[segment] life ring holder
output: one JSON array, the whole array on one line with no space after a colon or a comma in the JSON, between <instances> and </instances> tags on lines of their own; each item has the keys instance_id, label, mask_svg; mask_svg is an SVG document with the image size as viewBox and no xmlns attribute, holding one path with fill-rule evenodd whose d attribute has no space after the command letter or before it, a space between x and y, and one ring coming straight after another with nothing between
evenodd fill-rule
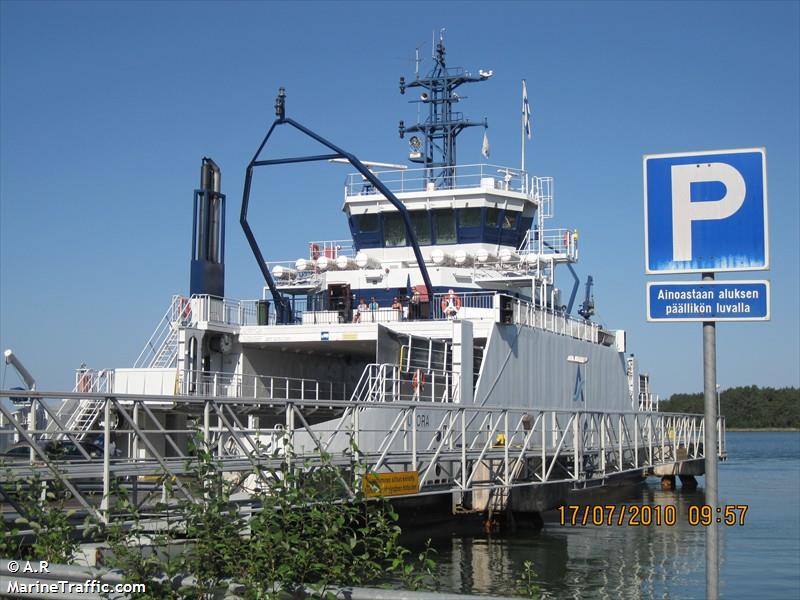
<instances>
[{"instance_id":1,"label":"life ring holder","mask_svg":"<svg viewBox=\"0 0 800 600\"><path fill-rule=\"evenodd\" d=\"M83 392L89 392L91 387L91 380L92 378L90 372L87 370L83 370L80 374L78 384L78 391Z\"/></svg>"},{"instance_id":2,"label":"life ring holder","mask_svg":"<svg viewBox=\"0 0 800 600\"><path fill-rule=\"evenodd\" d=\"M191 304L189 298L181 297L179 303L179 309L178 313L180 321L184 321L188 320L191 314Z\"/></svg>"},{"instance_id":3,"label":"life ring holder","mask_svg":"<svg viewBox=\"0 0 800 600\"><path fill-rule=\"evenodd\" d=\"M447 294L442 298L441 302L441 306L442 310L446 312L448 309L450 299L452 298L454 307L456 311L460 310L462 303L461 299L458 295L454 294Z\"/></svg>"}]
</instances>

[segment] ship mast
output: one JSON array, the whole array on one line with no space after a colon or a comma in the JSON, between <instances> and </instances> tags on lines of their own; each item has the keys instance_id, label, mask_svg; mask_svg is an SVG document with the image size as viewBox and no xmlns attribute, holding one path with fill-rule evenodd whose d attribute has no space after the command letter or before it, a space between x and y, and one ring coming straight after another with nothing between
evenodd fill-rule
<instances>
[{"instance_id":1,"label":"ship mast","mask_svg":"<svg viewBox=\"0 0 800 600\"><path fill-rule=\"evenodd\" d=\"M400 77L400 93L405 94L406 88L423 88L418 100L413 101L428 105L428 115L425 120L406 127L404 121L400 120L399 129L400 138L404 138L406 133L422 133L422 140L414 134L409 141L411 148L408 160L425 165L427 182L443 187L451 187L454 182L456 159L456 138L465 128L479 126L488 127L487 122L474 122L465 118L463 113L453 110L453 105L463 99L455 91L461 84L484 81L493 75L492 71L479 70L478 76L474 76L460 67L446 68L445 59L444 30L442 28L435 50L434 57L435 65L427 75L420 77L418 53L416 73L413 81L406 83L405 77Z\"/></svg>"}]
</instances>

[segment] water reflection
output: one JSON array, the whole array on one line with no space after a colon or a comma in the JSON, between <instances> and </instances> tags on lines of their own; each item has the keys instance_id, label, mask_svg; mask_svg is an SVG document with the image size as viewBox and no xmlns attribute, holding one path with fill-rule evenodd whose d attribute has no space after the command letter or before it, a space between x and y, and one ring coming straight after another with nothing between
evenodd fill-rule
<instances>
[{"instance_id":1,"label":"water reflection","mask_svg":"<svg viewBox=\"0 0 800 600\"><path fill-rule=\"evenodd\" d=\"M544 527L539 531L522 528L510 535L482 535L479 522L466 534L445 534L433 538L441 571L439 581L442 591L512 595L526 559L532 561L545 598L658 598L703 599L705 590L705 527L688 525L688 506L705 504L704 489L663 491L655 478L646 485L618 489L586 503L674 505L678 514L675 526L561 526L557 512L546 513ZM729 460L720 467L720 504L749 505L744 526L720 526L721 598L800 598L800 433L751 433L735 432L728 435ZM428 531L421 531L417 537L433 535Z\"/></svg>"},{"instance_id":2,"label":"water reflection","mask_svg":"<svg viewBox=\"0 0 800 600\"><path fill-rule=\"evenodd\" d=\"M705 503L703 490L663 491L654 484L588 498L583 496L571 501L577 504L625 504L672 505L676 507L678 519L674 526L562 526L557 512L546 513L544 527L539 531L521 526L512 535L466 535L434 539L442 589L465 593L514 594L525 561L532 561L544 597L555 598L578 598L703 597L704 528L690 526L687 521L688 507ZM671 590L676 579L683 581L680 594L675 595ZM688 595L685 583L696 590L696 596Z\"/></svg>"}]
</instances>

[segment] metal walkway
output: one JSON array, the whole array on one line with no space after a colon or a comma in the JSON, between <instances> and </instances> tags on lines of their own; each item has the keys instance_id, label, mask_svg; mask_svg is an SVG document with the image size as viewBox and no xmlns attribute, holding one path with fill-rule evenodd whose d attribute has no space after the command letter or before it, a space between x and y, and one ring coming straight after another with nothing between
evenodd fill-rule
<instances>
[{"instance_id":1,"label":"metal walkway","mask_svg":"<svg viewBox=\"0 0 800 600\"><path fill-rule=\"evenodd\" d=\"M332 463L348 467L345 488L350 494L362 484L363 473L414 472L418 475L417 495L500 489L564 482L580 487L601 483L607 478L626 473L646 474L661 465L703 458L704 421L701 415L642 412L601 412L503 408L424 399L384 401L392 395L364 394L364 400L198 396L146 396L102 394L26 392L34 401L70 398L90 399L102 407L98 426L89 432L56 428L58 437L73 440L82 432L87 440L102 437L104 454L100 457L84 456L76 460L55 460L34 440L44 433L23 427L2 403L0 410L34 451L34 461L7 462L0 470L0 487L33 474L47 480L59 479L84 509L100 520L107 520L112 483L151 480L163 475L172 478L179 493L190 494L180 480L191 459L187 441L197 435L210 446L224 471L238 477L242 489L272 468L313 469L329 459ZM724 456L724 419L719 420L720 454ZM363 466L361 476L349 469L355 462ZM17 393L0 389L0 397ZM292 456L286 456L285 448L293 448ZM86 492L102 486L102 493Z\"/></svg>"}]
</instances>

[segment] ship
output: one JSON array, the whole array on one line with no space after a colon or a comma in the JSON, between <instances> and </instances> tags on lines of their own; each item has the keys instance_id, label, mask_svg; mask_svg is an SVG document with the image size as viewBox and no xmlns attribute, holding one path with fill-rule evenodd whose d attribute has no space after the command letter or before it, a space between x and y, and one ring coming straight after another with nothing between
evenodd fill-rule
<instances>
[{"instance_id":1,"label":"ship","mask_svg":"<svg viewBox=\"0 0 800 600\"><path fill-rule=\"evenodd\" d=\"M40 442L72 444L85 470L103 477L105 494L100 505L73 486L87 511L103 511L113 476L139 480L158 470L180 475L192 435L200 434L232 473L297 455L297 465L332 458L345 464L357 457L382 493L417 508L442 499L447 511L541 511L556 507L574 489L602 487L618 480L639 482L651 475L673 478L702 474L704 417L661 413L649 380L627 348L626 333L595 321L591 276L579 303L579 233L574 228L553 226L553 177L531 175L523 168L457 162L457 140L464 131L485 129L488 121L471 121L460 112L462 87L488 83L493 71L448 67L443 34L435 45L432 68L399 79L399 91L420 108L417 123L399 122L399 137L409 143L408 165L363 161L287 115L287 94L281 87L275 102L275 120L247 166L239 221L257 265L257 297L246 301L225 296L226 199L219 166L210 158L202 159L200 184L194 192L189 294L177 294L131 368L79 368L72 393L58 395L28 390L14 393L21 410L15 414L1 406L7 434L53 467L48 475L72 484L73 473L41 448ZM330 161L348 164L355 171L346 177L342 208L350 233L349 239L307 241L303 257L274 261L255 235L248 219L253 179L262 171L290 164ZM290 127L323 147L319 155L261 158L278 127ZM565 268L575 281L568 295L557 288L556 271ZM521 112L523 128L530 126L526 90ZM101 459L84 449L90 442L101 448ZM250 474L240 481L244 493L255 481ZM724 455L724 421L720 420L720 451ZM364 482L348 481L348 493Z\"/></svg>"}]
</instances>

